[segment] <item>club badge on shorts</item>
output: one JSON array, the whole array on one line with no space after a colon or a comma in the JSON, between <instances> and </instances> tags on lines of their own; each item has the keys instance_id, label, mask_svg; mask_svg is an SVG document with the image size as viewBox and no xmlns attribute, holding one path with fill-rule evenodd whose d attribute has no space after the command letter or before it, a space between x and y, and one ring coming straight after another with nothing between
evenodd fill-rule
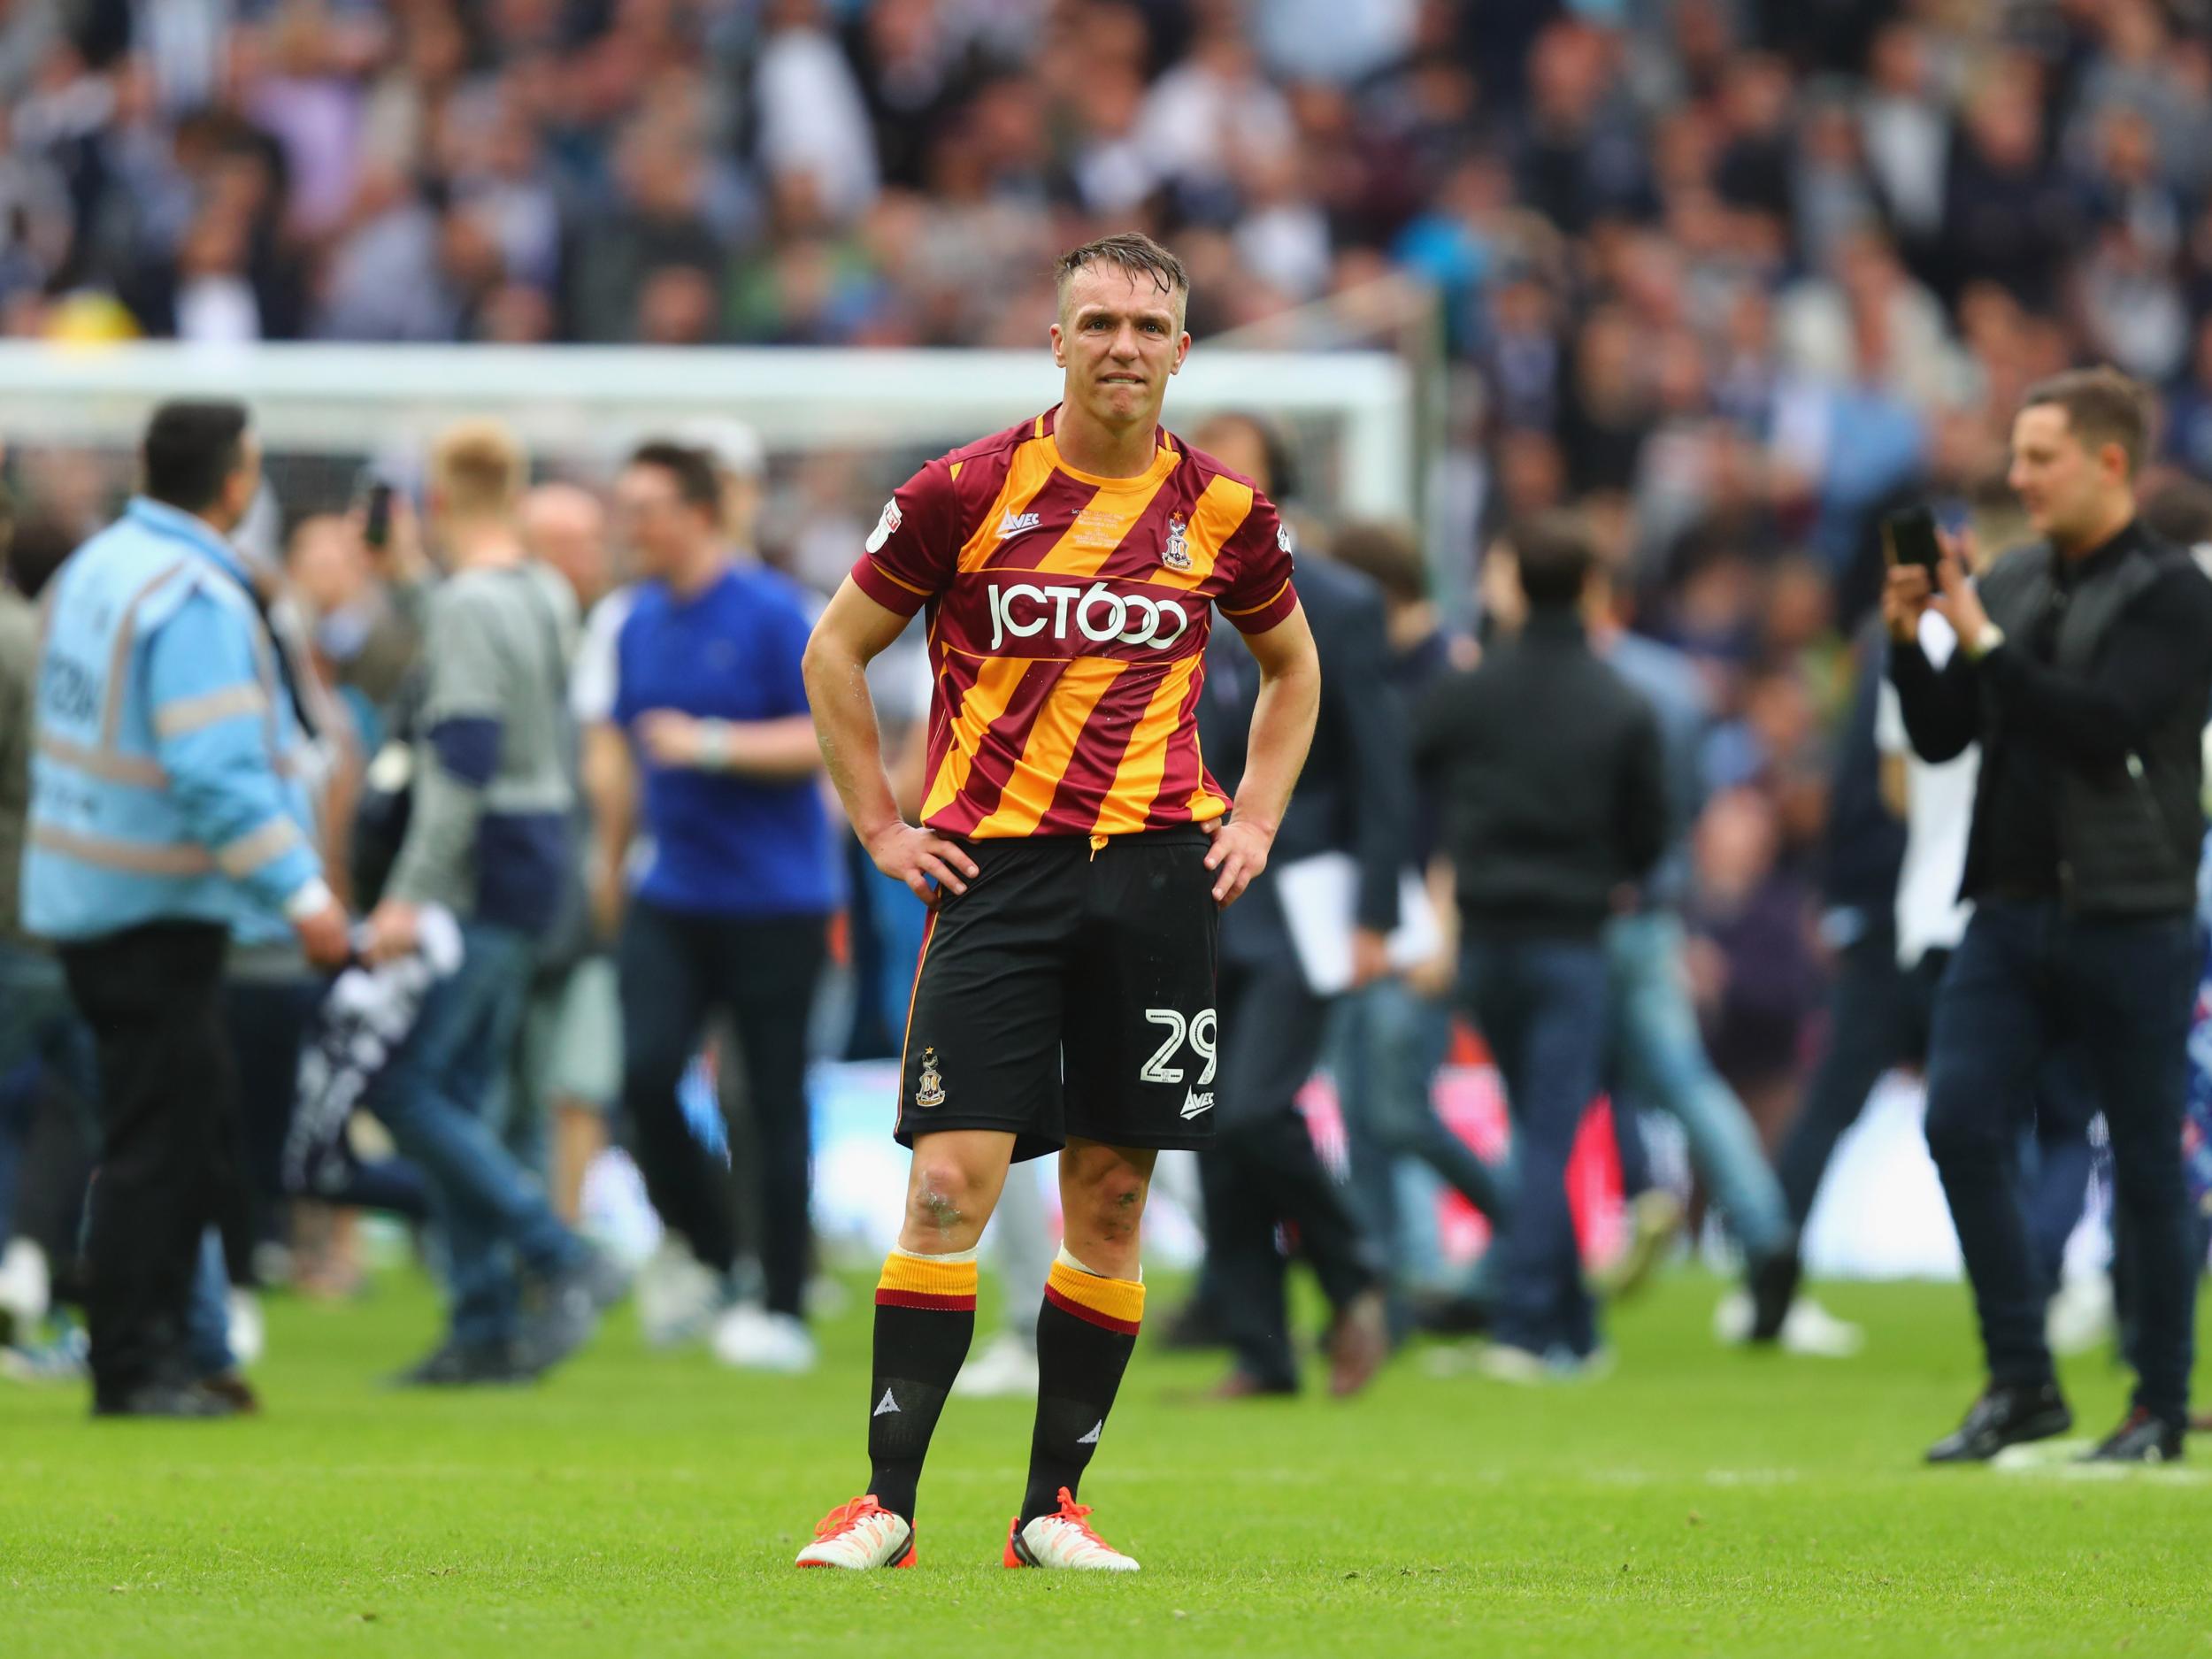
<instances>
[{"instance_id":1,"label":"club badge on shorts","mask_svg":"<svg viewBox=\"0 0 2212 1659\"><path fill-rule=\"evenodd\" d=\"M1166 543L1162 554L1162 562L1167 568L1179 572L1188 572L1192 567L1192 557L1187 546L1187 526L1180 514L1171 517L1168 526Z\"/></svg>"},{"instance_id":2,"label":"club badge on shorts","mask_svg":"<svg viewBox=\"0 0 2212 1659\"><path fill-rule=\"evenodd\" d=\"M942 1085L943 1080L937 1066L934 1048L931 1047L925 1049L915 1099L916 1106L927 1110L941 1105L947 1098Z\"/></svg>"}]
</instances>

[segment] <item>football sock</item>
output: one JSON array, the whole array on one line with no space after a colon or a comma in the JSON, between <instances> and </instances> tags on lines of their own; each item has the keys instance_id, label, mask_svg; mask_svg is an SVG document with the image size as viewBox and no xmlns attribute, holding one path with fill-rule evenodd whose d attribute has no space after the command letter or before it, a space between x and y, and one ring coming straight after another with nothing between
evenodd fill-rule
<instances>
[{"instance_id":1,"label":"football sock","mask_svg":"<svg viewBox=\"0 0 2212 1659\"><path fill-rule=\"evenodd\" d=\"M912 1522L918 1479L937 1419L969 1348L974 1331L978 1275L976 1250L938 1256L918 1255L894 1248L886 1260L876 1294L868 1446L872 1468L869 1490L884 1508Z\"/></svg>"},{"instance_id":2,"label":"football sock","mask_svg":"<svg viewBox=\"0 0 2212 1659\"><path fill-rule=\"evenodd\" d=\"M1048 1276L1037 1328L1039 1391L1029 1477L1019 1518L1021 1525L1059 1509L1058 1488L1078 1493L1081 1477L1096 1448L1140 1329L1144 1299L1143 1283L1101 1276L1083 1267L1063 1248Z\"/></svg>"}]
</instances>

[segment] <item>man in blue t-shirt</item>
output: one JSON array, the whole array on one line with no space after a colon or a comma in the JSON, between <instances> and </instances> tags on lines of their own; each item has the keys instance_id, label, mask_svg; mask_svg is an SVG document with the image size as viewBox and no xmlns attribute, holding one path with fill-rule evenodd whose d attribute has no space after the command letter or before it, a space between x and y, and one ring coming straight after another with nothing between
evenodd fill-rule
<instances>
[{"instance_id":1,"label":"man in blue t-shirt","mask_svg":"<svg viewBox=\"0 0 2212 1659\"><path fill-rule=\"evenodd\" d=\"M803 589L777 572L734 558L724 541L720 481L706 454L670 442L636 449L618 482L615 506L643 579L618 642L613 723L626 737L637 776L637 848L618 944L625 1055L624 1099L648 1193L660 1215L710 1270L729 1275L738 1248L726 1179L683 1122L677 1087L713 1010L726 1011L740 1043L754 1124L765 1310L735 1306L716 1331L715 1351L728 1363L789 1371L810 1369L815 1353L801 1316L809 1245L809 1126L803 1079L809 1015L826 952L826 921L842 897L800 664L811 626Z\"/></svg>"}]
</instances>

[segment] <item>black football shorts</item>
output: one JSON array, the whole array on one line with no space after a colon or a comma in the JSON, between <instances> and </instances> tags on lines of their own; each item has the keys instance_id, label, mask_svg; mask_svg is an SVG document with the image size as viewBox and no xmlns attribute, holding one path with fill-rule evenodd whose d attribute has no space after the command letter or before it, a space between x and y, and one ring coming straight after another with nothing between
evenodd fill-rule
<instances>
[{"instance_id":1,"label":"black football shorts","mask_svg":"<svg viewBox=\"0 0 2212 1659\"><path fill-rule=\"evenodd\" d=\"M920 956L904 1045L896 1140L910 1148L918 1135L959 1128L1013 1132L1018 1161L1060 1149L1071 1136L1133 1148L1194 1148L1210 1143L1217 1086L1218 914L1203 861L1210 838L1195 826L1113 836L1096 848L1082 835L961 841L980 872L960 895L947 892L931 916Z\"/></svg>"}]
</instances>

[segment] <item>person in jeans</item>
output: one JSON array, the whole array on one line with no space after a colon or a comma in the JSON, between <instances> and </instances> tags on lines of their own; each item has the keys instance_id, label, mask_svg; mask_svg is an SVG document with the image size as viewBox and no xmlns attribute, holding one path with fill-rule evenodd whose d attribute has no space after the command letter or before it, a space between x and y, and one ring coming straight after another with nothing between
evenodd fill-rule
<instances>
[{"instance_id":1,"label":"person in jeans","mask_svg":"<svg viewBox=\"0 0 2212 1659\"><path fill-rule=\"evenodd\" d=\"M809 1019L841 887L801 665L811 624L802 589L780 574L735 557L724 537L723 483L706 453L669 442L640 447L617 482L617 511L643 577L618 641L612 722L626 734L638 775L638 825L649 854L634 875L618 942L625 1058L623 1099L649 1198L703 1265L727 1279L735 1264L737 1240L726 1175L683 1121L676 1088L715 1009L730 1017L741 1054L754 1123L764 1309L733 1303L715 1329L713 1348L726 1363L788 1371L810 1370L817 1356L802 1308L810 1257L810 1128L804 1081Z\"/></svg>"},{"instance_id":2,"label":"person in jeans","mask_svg":"<svg viewBox=\"0 0 2212 1659\"><path fill-rule=\"evenodd\" d=\"M429 526L451 572L431 597L426 617L411 812L382 897L369 919L365 956L376 964L415 949L421 907L441 905L461 919L465 959L426 995L414 1028L369 1091L368 1104L426 1177L445 1240L449 1328L440 1348L397 1380L416 1386L507 1382L541 1372L580 1347L624 1285L613 1263L572 1233L497 1135L495 1092L504 1084L542 936L554 920L571 858L572 793L565 757L565 657L573 620L557 578L528 564L516 517L526 466L520 448L502 426L476 422L444 433L433 452ZM523 1274L536 1280L541 1300L526 1321Z\"/></svg>"},{"instance_id":3,"label":"person in jeans","mask_svg":"<svg viewBox=\"0 0 2212 1659\"><path fill-rule=\"evenodd\" d=\"M1650 706L1592 651L1581 612L1594 560L1585 532L1573 519L1548 514L1508 532L1502 545L1513 559L1528 615L1517 638L1497 643L1475 670L1451 674L1431 688L1413 720L1417 771L1440 794L1464 937L1461 996L1497 1059L1514 1130L1516 1183L1510 1217L1501 1238L1500 1300L1482 1369L1502 1380L1531 1382L1587 1369L1599 1349L1594 1304L1583 1281L1565 1182L1566 1165L1585 1112L1602 1086L1609 1014L1609 967L1601 932L1664 850L1668 808L1658 725Z\"/></svg>"},{"instance_id":4,"label":"person in jeans","mask_svg":"<svg viewBox=\"0 0 2212 1659\"><path fill-rule=\"evenodd\" d=\"M2133 1240L2139 1322L2128 1356L2139 1377L2129 1415L2088 1456L2097 1462L2164 1463L2182 1455L2193 1341L2197 1236L2187 1203L2181 1153L2189 1022L2197 979L2196 869L2203 832L2201 733L2212 686L2212 585L2188 556L2139 523L2133 490L2148 426L2143 393L2112 370L2064 373L2032 389L2015 421L2010 480L2041 540L2001 556L1975 584L1958 542L1945 547L1937 570L1895 565L1883 591L1892 676L1914 751L1931 764L1982 747L1961 894L1976 906L1938 994L1931 1041L1926 1131L1972 1284L1990 1381L1958 1430L1929 1449L1932 1463L1977 1461L2071 1426L2045 1337L2042 1277L2019 1198L2018 1135L2047 1055L2068 1039L2080 1045L2106 1118L2114 1166L2116 1225ZM1948 623L1957 646L1939 670L1923 649L1920 623L1932 609Z\"/></svg>"},{"instance_id":5,"label":"person in jeans","mask_svg":"<svg viewBox=\"0 0 2212 1659\"><path fill-rule=\"evenodd\" d=\"M1494 1231L1504 1224L1509 1173L1489 1164L1439 1116L1431 1089L1449 1049L1457 950L1447 917L1438 958L1401 973L1382 973L1344 999L1338 1079L1350 1152L1351 1186L1390 1262L1394 1292L1403 1296L1413 1271L1413 1248L1397 1194L1401 1161L1416 1158L1486 1217ZM1453 665L1460 642L1446 629L1428 588L1428 573L1421 550L1407 529L1388 524L1349 524L1340 529L1329 551L1332 559L1370 578L1383 595L1388 655L1385 676L1409 710ZM1412 810L1411 865L1427 872L1435 858L1440 807L1432 788L1417 791ZM1448 1318L1455 1298L1431 1303L1430 1313ZM1486 1289L1470 1286L1463 1300L1478 1306L1487 1298ZM1402 1325L1411 1310L1394 1307L1394 1325Z\"/></svg>"},{"instance_id":6,"label":"person in jeans","mask_svg":"<svg viewBox=\"0 0 2212 1659\"><path fill-rule=\"evenodd\" d=\"M155 411L142 448L143 489L119 521L78 549L52 583L39 673L22 895L25 928L58 944L72 1000L96 1038L103 1144L88 1219L88 1310L96 1415L202 1418L230 1415L241 1402L204 1386L196 1373L187 1315L204 1246L236 1181L237 1091L220 1012L224 971L233 929L248 918L284 918L311 964L329 968L348 954L347 918L323 878L308 787L297 770L304 739L244 565L228 539L259 488L259 451L243 406L228 403L173 403Z\"/></svg>"},{"instance_id":7,"label":"person in jeans","mask_svg":"<svg viewBox=\"0 0 2212 1659\"><path fill-rule=\"evenodd\" d=\"M1643 885L1638 907L1609 921L1605 930L1613 1009L1611 1065L1624 1141L1637 1136L1634 1111L1663 1110L1682 1126L1693 1167L1710 1190L1747 1260L1755 1331L1778 1332L1797 1277L1796 1235L1778 1183L1746 1107L1709 1058L1689 994L1686 932L1680 910L1691 884L1690 837L1705 802L1703 756L1711 720L1708 697L1695 664L1683 653L1624 626L1609 574L1601 565L1586 592L1585 616L1596 654L1650 704L1661 733L1669 808L1666 849ZM1662 1243L1673 1229L1651 1225L1653 1202L1637 1206L1639 1256L1628 1264L1648 1266L1655 1240Z\"/></svg>"}]
</instances>

